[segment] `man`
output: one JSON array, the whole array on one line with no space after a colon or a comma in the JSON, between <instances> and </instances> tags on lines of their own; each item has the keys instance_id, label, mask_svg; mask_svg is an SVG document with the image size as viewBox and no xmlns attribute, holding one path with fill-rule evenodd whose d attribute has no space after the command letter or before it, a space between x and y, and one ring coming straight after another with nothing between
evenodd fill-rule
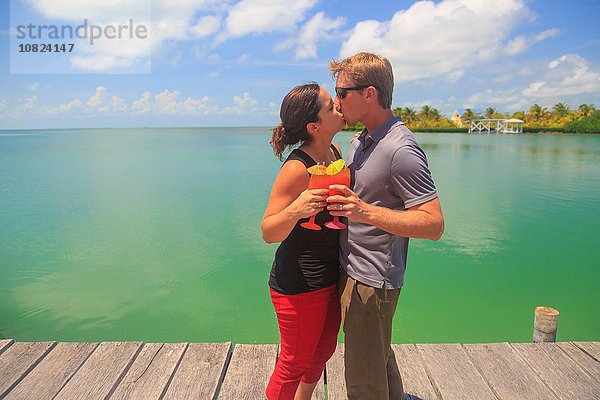
<instances>
[{"instance_id":1,"label":"man","mask_svg":"<svg viewBox=\"0 0 600 400\"><path fill-rule=\"evenodd\" d=\"M437 241L443 234L444 220L437 194L428 166L425 154L417 143L413 134L391 110L392 94L394 82L392 67L387 59L371 53L360 53L341 61L333 61L328 65L336 82L336 102L349 126L361 121L366 127L353 142L348 157L353 177L352 190L335 184L330 187L344 192L344 196L331 196L326 201L337 204L328 205L331 215L348 217L348 231L342 231L340 257L343 270L339 285L342 314L342 323L345 334L345 376L349 400L404 399L402 382L391 345L392 321L404 276L409 238L424 238Z\"/></svg>"}]
</instances>

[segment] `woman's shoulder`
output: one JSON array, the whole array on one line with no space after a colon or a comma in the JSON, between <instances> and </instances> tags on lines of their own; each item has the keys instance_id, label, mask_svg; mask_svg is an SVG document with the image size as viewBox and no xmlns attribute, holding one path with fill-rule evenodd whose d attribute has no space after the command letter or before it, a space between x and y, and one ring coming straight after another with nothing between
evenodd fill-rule
<instances>
[{"instance_id":1,"label":"woman's shoulder","mask_svg":"<svg viewBox=\"0 0 600 400\"><path fill-rule=\"evenodd\" d=\"M288 157L282 166L279 174L287 175L286 176L291 178L295 177L308 176L307 167L303 160L299 159L293 158Z\"/></svg>"},{"instance_id":2,"label":"woman's shoulder","mask_svg":"<svg viewBox=\"0 0 600 400\"><path fill-rule=\"evenodd\" d=\"M305 169L310 167L316 164L316 163L309 154L301 149L297 148L290 153L284 162L284 167L288 163L292 161L296 161L304 166Z\"/></svg>"}]
</instances>

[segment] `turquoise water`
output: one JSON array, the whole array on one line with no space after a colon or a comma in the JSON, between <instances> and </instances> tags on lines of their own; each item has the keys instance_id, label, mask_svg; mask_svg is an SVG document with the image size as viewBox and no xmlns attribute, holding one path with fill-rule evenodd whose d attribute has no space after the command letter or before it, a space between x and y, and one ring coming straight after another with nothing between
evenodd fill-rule
<instances>
[{"instance_id":1,"label":"turquoise water","mask_svg":"<svg viewBox=\"0 0 600 400\"><path fill-rule=\"evenodd\" d=\"M265 128L0 131L0 336L22 341L39 340L81 341L138 340L149 342L198 341L277 342L278 334L266 282L276 245L265 245L260 236L260 223L272 182L280 165L268 147L269 131ZM412 239L406 280L395 320L393 340L397 343L531 341L534 306L547 305L560 310L558 340L600 340L600 136L536 135L481 135L420 133L416 136L428 155L446 219L446 233L439 243ZM342 132L335 139L346 151L351 134Z\"/></svg>"}]
</instances>

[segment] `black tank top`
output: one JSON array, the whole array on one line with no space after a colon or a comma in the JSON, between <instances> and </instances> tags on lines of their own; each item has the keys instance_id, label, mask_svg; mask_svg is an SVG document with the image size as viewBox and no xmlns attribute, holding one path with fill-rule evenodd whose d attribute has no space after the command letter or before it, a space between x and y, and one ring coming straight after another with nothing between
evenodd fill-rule
<instances>
[{"instance_id":1,"label":"black tank top","mask_svg":"<svg viewBox=\"0 0 600 400\"><path fill-rule=\"evenodd\" d=\"M318 231L302 228L299 224L308 220L308 218L299 220L286 239L282 241L275 253L275 257L270 274L269 286L279 293L291 295L313 291L329 287L337 282L339 274L339 231L329 229L323 224L333 219L326 209L316 215L316 222L322 229ZM307 153L299 149L294 149L284 163L290 160L300 160L307 168L317 164ZM341 156L332 144L332 149L338 160Z\"/></svg>"}]
</instances>

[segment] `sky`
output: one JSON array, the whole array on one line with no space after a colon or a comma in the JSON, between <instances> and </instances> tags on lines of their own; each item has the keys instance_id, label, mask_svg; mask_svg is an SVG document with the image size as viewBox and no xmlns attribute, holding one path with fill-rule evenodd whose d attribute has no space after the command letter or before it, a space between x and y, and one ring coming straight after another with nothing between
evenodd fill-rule
<instances>
[{"instance_id":1,"label":"sky","mask_svg":"<svg viewBox=\"0 0 600 400\"><path fill-rule=\"evenodd\" d=\"M419 108L426 104L439 108L448 118L456 108L495 108L503 113L525 110L535 103L550 108L560 100L575 108L582 103L600 105L600 0L445 0L439 1L261 0L0 0L0 129L139 127L269 126L277 124L281 100L292 87L308 81L316 81L332 94L335 84L326 66L331 60L344 58L360 51L371 51L387 57L393 65L395 81L393 107ZM131 23L131 28L143 27L149 34L129 37L126 28L121 38L98 37L92 45L89 38L51 38L47 29L40 40L34 30L43 25L75 28L85 23L104 29ZM18 52L20 44L73 44L73 52ZM34 25L33 34L23 38L18 27Z\"/></svg>"}]
</instances>

